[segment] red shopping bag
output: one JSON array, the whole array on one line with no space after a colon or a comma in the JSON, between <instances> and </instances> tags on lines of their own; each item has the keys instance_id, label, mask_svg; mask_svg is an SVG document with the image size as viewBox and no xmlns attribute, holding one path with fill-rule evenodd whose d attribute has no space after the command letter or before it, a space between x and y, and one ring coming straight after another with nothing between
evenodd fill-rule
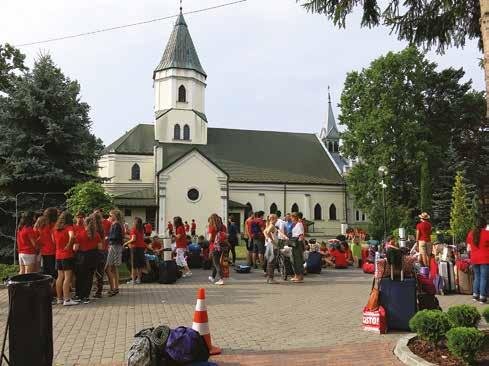
<instances>
[{"instance_id":1,"label":"red shopping bag","mask_svg":"<svg viewBox=\"0 0 489 366\"><path fill-rule=\"evenodd\" d=\"M376 311L368 310L366 306L363 311L363 320L362 318L363 329L369 331L374 332L379 334L383 334L387 333L387 322L385 310L381 305Z\"/></svg>"}]
</instances>

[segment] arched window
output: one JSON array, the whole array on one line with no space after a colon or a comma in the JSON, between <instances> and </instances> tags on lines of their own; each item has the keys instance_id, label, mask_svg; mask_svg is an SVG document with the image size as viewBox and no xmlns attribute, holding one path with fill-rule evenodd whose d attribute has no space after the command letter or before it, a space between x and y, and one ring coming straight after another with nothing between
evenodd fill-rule
<instances>
[{"instance_id":1,"label":"arched window","mask_svg":"<svg viewBox=\"0 0 489 366\"><path fill-rule=\"evenodd\" d=\"M176 124L174 127L174 140L180 140L181 135L181 131L180 131L181 129L179 124Z\"/></svg>"},{"instance_id":2,"label":"arched window","mask_svg":"<svg viewBox=\"0 0 489 366\"><path fill-rule=\"evenodd\" d=\"M362 221L366 221L366 218L365 213L362 213Z\"/></svg>"},{"instance_id":3,"label":"arched window","mask_svg":"<svg viewBox=\"0 0 489 366\"><path fill-rule=\"evenodd\" d=\"M186 140L190 140L190 129L188 125L185 125L183 129L183 139Z\"/></svg>"},{"instance_id":4,"label":"arched window","mask_svg":"<svg viewBox=\"0 0 489 366\"><path fill-rule=\"evenodd\" d=\"M336 206L334 204L331 204L330 208L329 206L329 219L332 220L337 220L337 213Z\"/></svg>"},{"instance_id":5,"label":"arched window","mask_svg":"<svg viewBox=\"0 0 489 366\"><path fill-rule=\"evenodd\" d=\"M297 213L299 212L299 208L297 204L298 203L295 203L292 205L291 212L295 212Z\"/></svg>"},{"instance_id":6,"label":"arched window","mask_svg":"<svg viewBox=\"0 0 489 366\"><path fill-rule=\"evenodd\" d=\"M131 180L140 180L140 168L138 164L134 164L131 169Z\"/></svg>"},{"instance_id":7,"label":"arched window","mask_svg":"<svg viewBox=\"0 0 489 366\"><path fill-rule=\"evenodd\" d=\"M322 220L322 209L320 204L319 203L315 205L314 210L314 220Z\"/></svg>"},{"instance_id":8,"label":"arched window","mask_svg":"<svg viewBox=\"0 0 489 366\"><path fill-rule=\"evenodd\" d=\"M276 214L276 213L278 209L276 204L275 203L272 203L271 207L270 205L270 214Z\"/></svg>"},{"instance_id":9,"label":"arched window","mask_svg":"<svg viewBox=\"0 0 489 366\"><path fill-rule=\"evenodd\" d=\"M355 217L356 221L360 221L360 214L359 210L356 210L356 214Z\"/></svg>"},{"instance_id":10,"label":"arched window","mask_svg":"<svg viewBox=\"0 0 489 366\"><path fill-rule=\"evenodd\" d=\"M181 85L178 90L178 102L186 102L186 90L184 86L185 85Z\"/></svg>"}]
</instances>

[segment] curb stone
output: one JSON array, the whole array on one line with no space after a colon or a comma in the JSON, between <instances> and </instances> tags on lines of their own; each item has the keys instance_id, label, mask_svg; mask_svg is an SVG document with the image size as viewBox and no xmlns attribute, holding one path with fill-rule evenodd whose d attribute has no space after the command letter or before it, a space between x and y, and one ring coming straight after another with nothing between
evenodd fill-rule
<instances>
[{"instance_id":1,"label":"curb stone","mask_svg":"<svg viewBox=\"0 0 489 366\"><path fill-rule=\"evenodd\" d=\"M409 349L408 344L409 341L416 336L413 332L409 334L404 336L399 339L394 350L394 353L400 361L406 365L411 366L436 366L436 364L431 363L423 359L416 355Z\"/></svg>"}]
</instances>

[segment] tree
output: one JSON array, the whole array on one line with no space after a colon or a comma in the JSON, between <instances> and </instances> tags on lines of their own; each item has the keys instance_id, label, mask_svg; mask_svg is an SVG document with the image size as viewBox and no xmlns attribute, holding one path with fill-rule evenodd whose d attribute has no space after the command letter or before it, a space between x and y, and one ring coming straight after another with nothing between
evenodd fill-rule
<instances>
[{"instance_id":1,"label":"tree","mask_svg":"<svg viewBox=\"0 0 489 366\"><path fill-rule=\"evenodd\" d=\"M467 193L465 185L463 182L463 176L461 172L457 172L452 193L452 201L450 217L450 229L454 238L457 243L464 241L468 232L472 225L470 211L467 202Z\"/></svg>"},{"instance_id":2,"label":"tree","mask_svg":"<svg viewBox=\"0 0 489 366\"><path fill-rule=\"evenodd\" d=\"M432 209L432 183L431 179L429 163L428 159L424 159L421 164L420 183L420 209L425 212L429 212L431 215Z\"/></svg>"},{"instance_id":3,"label":"tree","mask_svg":"<svg viewBox=\"0 0 489 366\"><path fill-rule=\"evenodd\" d=\"M89 106L80 100L80 86L77 82L66 77L54 63L49 55L43 55L35 63L32 71L14 80L6 98L0 99L0 163L0 190L9 195L24 191L65 191L78 182L93 179L97 168L97 162L103 147L101 141L90 132L91 122L88 115Z\"/></svg>"},{"instance_id":4,"label":"tree","mask_svg":"<svg viewBox=\"0 0 489 366\"><path fill-rule=\"evenodd\" d=\"M2 45L0 43L0 92L7 93L10 88L13 81L14 80L19 77L18 75L19 71L21 73L27 70L24 64L25 55L22 54L19 50L8 44Z\"/></svg>"},{"instance_id":5,"label":"tree","mask_svg":"<svg viewBox=\"0 0 489 366\"><path fill-rule=\"evenodd\" d=\"M443 173L440 169L445 166L448 151L454 139L460 139L470 122L477 117L478 109L473 112L473 98L466 98L472 91L470 82L462 82L464 71L450 68L438 72L436 64L427 60L424 54L413 47L409 47L398 53L391 52L375 60L365 69L348 73L341 98L339 120L348 129L342 134L343 144L342 151L347 157L356 158L361 162L352 168L346 178L348 188L359 207L375 219L379 206L380 188L377 168L384 164L388 169L386 195L388 199L388 214L389 232L402 222L412 222L413 208L430 207L431 186L437 187L438 173ZM445 188L449 195L453 185L449 184ZM453 157L458 162L459 156L456 150ZM426 160L429 166L421 167ZM420 202L422 194L425 202Z\"/></svg>"},{"instance_id":6,"label":"tree","mask_svg":"<svg viewBox=\"0 0 489 366\"><path fill-rule=\"evenodd\" d=\"M112 196L107 193L101 184L95 181L87 181L89 182L80 183L71 188L66 194L67 200L67 208L73 213L82 212L85 214L89 214L95 210L101 208L106 212L113 208L114 203Z\"/></svg>"},{"instance_id":7,"label":"tree","mask_svg":"<svg viewBox=\"0 0 489 366\"><path fill-rule=\"evenodd\" d=\"M451 1L437 0L424 1L420 0L413 0L402 2L395 0L382 1L378 0L359 1L355 0L295 0L310 12L326 15L337 26L346 28L346 17L357 8L361 7L362 15L361 26L370 28L382 25L386 25L391 28L391 32L397 34L398 40L405 40L412 44L430 49L435 48L438 52L443 53L445 49L452 46L463 47L467 39L475 39L479 41L479 48L484 51L484 67L486 78L486 103L489 103L489 0L455 0Z\"/></svg>"}]
</instances>

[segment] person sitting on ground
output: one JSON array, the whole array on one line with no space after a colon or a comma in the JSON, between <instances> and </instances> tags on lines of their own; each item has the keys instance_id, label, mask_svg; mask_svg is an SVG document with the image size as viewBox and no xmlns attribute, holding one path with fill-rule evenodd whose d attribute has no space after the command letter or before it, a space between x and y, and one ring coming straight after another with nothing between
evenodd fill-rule
<instances>
[{"instance_id":1,"label":"person sitting on ground","mask_svg":"<svg viewBox=\"0 0 489 366\"><path fill-rule=\"evenodd\" d=\"M344 241L340 243L345 253L345 257L347 261L348 265L352 265L354 261L353 258L352 252L347 242L345 241Z\"/></svg>"},{"instance_id":2,"label":"person sitting on ground","mask_svg":"<svg viewBox=\"0 0 489 366\"><path fill-rule=\"evenodd\" d=\"M356 267L361 267L362 265L362 248L360 243L360 239L359 237L355 237L350 245L351 253L352 253L353 261Z\"/></svg>"},{"instance_id":3,"label":"person sitting on ground","mask_svg":"<svg viewBox=\"0 0 489 366\"><path fill-rule=\"evenodd\" d=\"M189 235L186 236L187 246L192 244L192 237Z\"/></svg>"},{"instance_id":4,"label":"person sitting on ground","mask_svg":"<svg viewBox=\"0 0 489 366\"><path fill-rule=\"evenodd\" d=\"M345 269L348 267L348 263L346 258L345 253L341 244L334 244L334 246L330 253L331 253L332 258L334 259L335 267L337 269Z\"/></svg>"},{"instance_id":5,"label":"person sitting on ground","mask_svg":"<svg viewBox=\"0 0 489 366\"><path fill-rule=\"evenodd\" d=\"M159 239L158 235L154 235L152 241L148 247L153 253L154 255L161 256L161 255L163 251L163 246L160 240Z\"/></svg>"},{"instance_id":6,"label":"person sitting on ground","mask_svg":"<svg viewBox=\"0 0 489 366\"><path fill-rule=\"evenodd\" d=\"M333 262L332 257L329 250L328 249L327 243L323 242L321 242L319 252L321 255L322 260L322 264L323 268L328 267L334 267L335 265L334 260Z\"/></svg>"}]
</instances>

